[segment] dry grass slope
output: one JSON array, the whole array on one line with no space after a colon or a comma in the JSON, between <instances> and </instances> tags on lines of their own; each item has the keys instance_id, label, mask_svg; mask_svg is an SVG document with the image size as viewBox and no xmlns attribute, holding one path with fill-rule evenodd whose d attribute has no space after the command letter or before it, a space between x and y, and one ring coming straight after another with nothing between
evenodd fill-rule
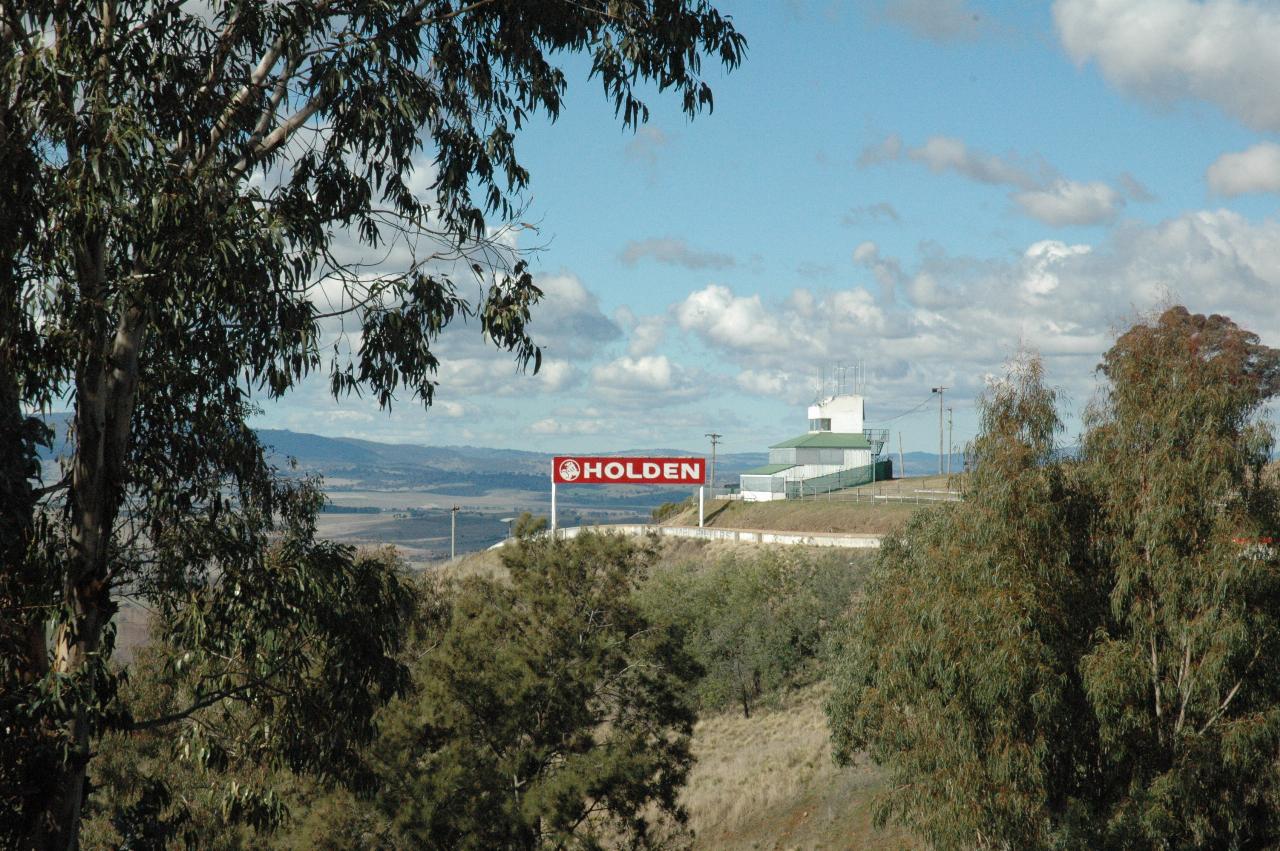
<instances>
[{"instance_id":1,"label":"dry grass slope","mask_svg":"<svg viewBox=\"0 0 1280 851\"><path fill-rule=\"evenodd\" d=\"M961 487L960 476L931 476L890 480L813 498L760 503L720 500L709 502L706 507L706 525L732 529L842 533L889 534L902 529L915 511L937 504L934 500ZM664 520L665 525L697 525L697 506Z\"/></svg>"},{"instance_id":2,"label":"dry grass slope","mask_svg":"<svg viewBox=\"0 0 1280 851\"><path fill-rule=\"evenodd\" d=\"M884 782L874 765L839 767L832 762L826 721L822 709L824 687L814 686L790 696L779 706L757 712L750 720L732 712L700 720L695 731L694 748L697 761L682 799L689 811L698 849L914 849L924 847L907 834L893 828L877 829L872 822L871 798Z\"/></svg>"}]
</instances>

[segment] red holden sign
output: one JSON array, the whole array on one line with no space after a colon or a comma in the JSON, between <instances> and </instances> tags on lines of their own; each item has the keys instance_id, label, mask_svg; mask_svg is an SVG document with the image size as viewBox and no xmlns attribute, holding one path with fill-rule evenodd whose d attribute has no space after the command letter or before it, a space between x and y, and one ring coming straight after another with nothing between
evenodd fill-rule
<instances>
[{"instance_id":1,"label":"red holden sign","mask_svg":"<svg viewBox=\"0 0 1280 851\"><path fill-rule=\"evenodd\" d=\"M705 482L706 463L704 458L689 458L558 456L553 458L553 481L557 484L634 484L667 485L701 485Z\"/></svg>"}]
</instances>

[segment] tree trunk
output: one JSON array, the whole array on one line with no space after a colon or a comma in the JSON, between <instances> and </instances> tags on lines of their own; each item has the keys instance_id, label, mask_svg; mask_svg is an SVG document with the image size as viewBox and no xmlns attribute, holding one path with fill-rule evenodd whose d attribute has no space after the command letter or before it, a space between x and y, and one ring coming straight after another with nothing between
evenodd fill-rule
<instances>
[{"instance_id":1,"label":"tree trunk","mask_svg":"<svg viewBox=\"0 0 1280 851\"><path fill-rule=\"evenodd\" d=\"M117 610L112 596L110 552L114 527L125 492L131 419L135 403L138 378L138 357L145 333L140 309L127 308L98 356L90 357L77 369L75 424L76 440L68 499L69 543L64 576L64 601L71 614L70 620L59 625L54 638L52 672L70 677L84 672L87 663L96 662L96 655L112 650L102 642L104 630ZM46 809L45 848L77 848L86 777L96 720L88 707L81 702L65 731L70 743L70 756L62 766ZM81 259L81 274L102 275L101 239L97 251L86 251Z\"/></svg>"}]
</instances>

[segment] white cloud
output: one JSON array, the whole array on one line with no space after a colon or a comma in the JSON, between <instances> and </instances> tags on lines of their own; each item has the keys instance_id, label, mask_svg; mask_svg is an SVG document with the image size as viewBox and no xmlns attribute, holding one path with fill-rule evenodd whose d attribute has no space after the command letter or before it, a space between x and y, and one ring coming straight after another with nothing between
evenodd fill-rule
<instances>
[{"instance_id":1,"label":"white cloud","mask_svg":"<svg viewBox=\"0 0 1280 851\"><path fill-rule=\"evenodd\" d=\"M705 395L707 389L700 376L662 355L651 355L636 358L624 356L607 363L594 366L591 372L593 392L613 402L648 406L672 404L689 400Z\"/></svg>"},{"instance_id":2,"label":"white cloud","mask_svg":"<svg viewBox=\"0 0 1280 851\"><path fill-rule=\"evenodd\" d=\"M943 42L974 39L979 35L982 19L979 13L970 6L967 0L885 0L881 13L885 19L907 29L918 36L938 42Z\"/></svg>"},{"instance_id":3,"label":"white cloud","mask_svg":"<svg viewBox=\"0 0 1280 851\"><path fill-rule=\"evenodd\" d=\"M1239 0L1055 0L1053 13L1062 45L1079 65L1094 60L1107 80L1121 90L1163 105L1188 98L1209 101L1254 129L1280 130L1280 98L1276 98L1276 82L1280 77L1280 5Z\"/></svg>"},{"instance_id":4,"label":"white cloud","mask_svg":"<svg viewBox=\"0 0 1280 851\"><path fill-rule=\"evenodd\" d=\"M448 418L457 419L465 417L468 412L467 407L459 403L446 400L438 400L434 402L431 410Z\"/></svg>"},{"instance_id":5,"label":"white cloud","mask_svg":"<svg viewBox=\"0 0 1280 851\"><path fill-rule=\"evenodd\" d=\"M713 343L735 349L769 349L781 332L758 295L738 298L727 286L713 284L691 294L674 308L676 318L682 330L693 331Z\"/></svg>"},{"instance_id":6,"label":"white cloud","mask_svg":"<svg viewBox=\"0 0 1280 851\"><path fill-rule=\"evenodd\" d=\"M1096 181L1085 183L1059 179L1045 189L1030 190L1014 194L1014 201L1029 215L1041 222L1054 226L1097 224L1114 220L1125 201L1117 191L1105 183Z\"/></svg>"},{"instance_id":7,"label":"white cloud","mask_svg":"<svg viewBox=\"0 0 1280 851\"><path fill-rule=\"evenodd\" d=\"M1270 142L1262 142L1243 151L1221 155L1207 170L1206 178L1210 189L1217 194L1231 196L1259 192L1280 192L1280 145Z\"/></svg>"},{"instance_id":8,"label":"white cloud","mask_svg":"<svg viewBox=\"0 0 1280 851\"><path fill-rule=\"evenodd\" d=\"M769 346L754 347L718 329L714 312L683 326L711 349L719 365L735 369L735 386L743 393L799 404L811 393L814 370L835 362L865 362L869 377L869 416L909 406L938 383L956 388L957 401L981 391L983 374L999 371L1001 362L1024 343L1045 355L1052 383L1062 388L1073 406L1087 401L1094 386L1093 368L1111 343L1113 332L1128 325L1136 315L1177 301L1200 313L1223 312L1274 345L1280 344L1280 305L1273 295L1280 290L1280 220L1253 221L1228 210L1208 210L1178 216L1153 225L1126 221L1097 245L1049 240L1032 243L1015 259L991 260L952 256L927 245L913 261L888 257L872 242L859 246L854 257L868 268L896 278L901 298L876 302L866 291L816 293L801 287L779 302L763 302L756 296L717 291L712 302L724 308L747 305L770 324ZM690 295L688 301L709 300L705 290Z\"/></svg>"},{"instance_id":9,"label":"white cloud","mask_svg":"<svg viewBox=\"0 0 1280 851\"><path fill-rule=\"evenodd\" d=\"M962 140L952 137L934 136L918 147L910 149L906 152L907 157L924 164L935 173L952 171L982 183L1030 188L1040 185L1041 181L1037 175L1017 161L1013 156L997 156L970 149Z\"/></svg>"},{"instance_id":10,"label":"white cloud","mask_svg":"<svg viewBox=\"0 0 1280 851\"><path fill-rule=\"evenodd\" d=\"M666 337L668 320L664 317L658 316L650 316L639 320L631 330L628 345L628 353L634 357L639 357L653 353L664 341Z\"/></svg>"},{"instance_id":11,"label":"white cloud","mask_svg":"<svg viewBox=\"0 0 1280 851\"><path fill-rule=\"evenodd\" d=\"M536 377L544 392L559 392L573 387L581 382L581 371L573 364L565 360L544 358Z\"/></svg>"},{"instance_id":12,"label":"white cloud","mask_svg":"<svg viewBox=\"0 0 1280 851\"><path fill-rule=\"evenodd\" d=\"M723 253L692 248L683 238L664 237L628 242L619 255L620 261L627 266L634 266L643 259L651 259L662 264L682 267L690 270L721 269L733 267L735 263L733 256Z\"/></svg>"},{"instance_id":13,"label":"white cloud","mask_svg":"<svg viewBox=\"0 0 1280 851\"><path fill-rule=\"evenodd\" d=\"M543 298L533 309L529 329L536 342L547 347L552 356L580 358L592 354L603 345L620 338L622 333L618 325L601 311L598 297L585 286L577 276L565 273L554 275L539 275L535 282L544 292Z\"/></svg>"},{"instance_id":14,"label":"white cloud","mask_svg":"<svg viewBox=\"0 0 1280 851\"><path fill-rule=\"evenodd\" d=\"M592 435L604 433L610 430L611 424L605 419L578 419L558 417L548 417L534 422L530 427L530 431L536 434L554 436L569 436Z\"/></svg>"},{"instance_id":15,"label":"white cloud","mask_svg":"<svg viewBox=\"0 0 1280 851\"><path fill-rule=\"evenodd\" d=\"M1124 196L1108 184L1100 181L1080 182L1062 178L1053 167L1040 160L1031 165L1014 154L996 155L970 148L962 139L935 135L917 147L905 148L898 136L891 136L883 142L865 150L858 162L864 166L905 158L922 164L935 173L954 173L983 184L1012 187L1010 197L1021 211L1039 221L1050 226L1091 225L1113 221L1125 204ZM1122 175L1119 182L1134 199L1149 200L1150 196L1144 187L1129 175Z\"/></svg>"},{"instance_id":16,"label":"white cloud","mask_svg":"<svg viewBox=\"0 0 1280 851\"><path fill-rule=\"evenodd\" d=\"M740 362L777 371L801 362L808 364L847 357L853 346L863 339L893 335L894 331L884 312L870 292L861 287L817 294L799 287L782 303L766 304L758 294L739 296L723 285L711 285L691 294L673 308L681 329L694 334L712 348L737 354Z\"/></svg>"},{"instance_id":17,"label":"white cloud","mask_svg":"<svg viewBox=\"0 0 1280 851\"><path fill-rule=\"evenodd\" d=\"M870 269L887 300L892 301L896 296L897 287L904 281L905 277L897 259L882 257L876 242L866 241L857 246L853 253L853 258L856 263Z\"/></svg>"},{"instance_id":18,"label":"white cloud","mask_svg":"<svg viewBox=\"0 0 1280 851\"><path fill-rule=\"evenodd\" d=\"M1024 253L1024 269L1021 277L1023 292L1031 296L1047 296L1057 289L1061 281L1054 268L1066 258L1086 254L1092 250L1089 245L1070 245L1054 240L1048 240L1031 244Z\"/></svg>"}]
</instances>

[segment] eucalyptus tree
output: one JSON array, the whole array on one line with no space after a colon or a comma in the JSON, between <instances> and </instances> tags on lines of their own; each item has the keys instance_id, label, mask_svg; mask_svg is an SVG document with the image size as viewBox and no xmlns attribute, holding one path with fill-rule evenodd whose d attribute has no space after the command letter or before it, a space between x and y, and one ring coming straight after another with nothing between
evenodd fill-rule
<instances>
[{"instance_id":1,"label":"eucalyptus tree","mask_svg":"<svg viewBox=\"0 0 1280 851\"><path fill-rule=\"evenodd\" d=\"M1280 839L1280 656L1280 492L1266 470L1274 445L1273 427L1262 406L1280 391L1280 352L1221 315L1197 315L1173 307L1153 321L1140 323L1121 335L1100 364L1108 389L1086 418L1082 465L1098 504L1092 527L1094 558L1106 566L1107 613L1080 664L1107 770L1107 821L1113 835L1152 847L1274 847Z\"/></svg>"},{"instance_id":2,"label":"eucalyptus tree","mask_svg":"<svg viewBox=\"0 0 1280 851\"><path fill-rule=\"evenodd\" d=\"M1275 534L1280 527L1280 492L1265 470L1274 440L1262 406L1280 390L1280 352L1223 316L1194 315L1178 306L1121 334L1098 368L1106 382L1087 414L1079 461L1058 457L1054 398L1035 367L989 393L975 450L974 488L965 504L917 516L903 536L882 548L879 570L848 629L828 711L838 758L848 760L864 749L894 775L880 815L908 824L937 847L1274 848L1280 833L1280 564Z\"/></svg>"},{"instance_id":3,"label":"eucalyptus tree","mask_svg":"<svg viewBox=\"0 0 1280 851\"><path fill-rule=\"evenodd\" d=\"M916 513L903 535L887 540L839 646L827 709L837 759L848 763L864 750L891 773L890 791L878 800L878 818L905 824L938 849L1045 847L1060 821L1088 822L1088 791L1097 779L1082 682L1075 668L1097 617L1101 602L1090 590L1084 501L1070 474L1054 462L1060 429L1055 392L1045 385L1040 360L1030 356L1021 359L981 398L981 431L972 448L974 467L965 502ZM1074 835L1064 847L1091 847L1087 836Z\"/></svg>"},{"instance_id":4,"label":"eucalyptus tree","mask_svg":"<svg viewBox=\"0 0 1280 851\"><path fill-rule=\"evenodd\" d=\"M415 0L243 0L111 0L93 5L57 0L0 0L0 252L0 462L4 549L4 677L5 745L2 821L22 827L25 844L74 846L94 737L101 731L117 676L108 665L111 619L122 592L143 595L176 625L176 646L236 659L255 620L231 576L260 579L271 571L263 544L272 533L290 538L296 564L321 563L317 577L351 574L312 542L310 490L275 476L246 420L259 400L281 397L311 372L326 371L334 394L368 393L386 407L401 393L430 405L439 363L434 343L448 323L472 317L487 340L536 370L540 356L526 326L540 292L502 227L517 215L529 176L517 157L517 133L535 115L557 116L567 84L562 57L584 53L616 116L629 128L648 119L641 87L672 90L690 117L712 104L701 60L737 66L746 48L731 22L703 0ZM31 486L36 444L47 436L28 414L66 403L72 406L71 449L60 481ZM385 576L358 606L368 609L397 598ZM219 621L221 649L211 646L207 611L237 612ZM351 583L316 581L336 595ZM320 617L318 636L341 627ZM238 695L232 676L223 699Z\"/></svg>"}]
</instances>

